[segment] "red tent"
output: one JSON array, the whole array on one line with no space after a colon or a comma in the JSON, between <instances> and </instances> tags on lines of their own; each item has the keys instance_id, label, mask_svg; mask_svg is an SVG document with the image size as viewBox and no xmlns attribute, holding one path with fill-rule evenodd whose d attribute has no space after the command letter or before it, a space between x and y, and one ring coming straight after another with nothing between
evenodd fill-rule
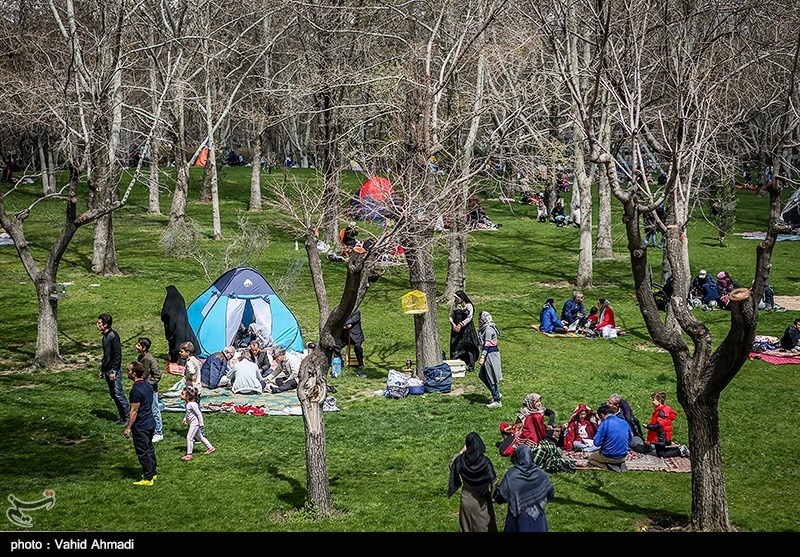
<instances>
[{"instance_id":1,"label":"red tent","mask_svg":"<svg viewBox=\"0 0 800 557\"><path fill-rule=\"evenodd\" d=\"M377 176L368 179L364 182L359 190L359 196L362 200L368 197L377 202L384 202L390 199L394 192L393 188L387 178Z\"/></svg>"}]
</instances>

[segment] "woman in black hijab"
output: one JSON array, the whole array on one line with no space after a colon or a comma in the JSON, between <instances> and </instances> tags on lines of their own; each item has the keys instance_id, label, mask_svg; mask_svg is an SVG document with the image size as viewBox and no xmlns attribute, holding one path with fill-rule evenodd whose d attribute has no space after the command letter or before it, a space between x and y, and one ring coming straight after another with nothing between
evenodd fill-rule
<instances>
[{"instance_id":1,"label":"woman in black hijab","mask_svg":"<svg viewBox=\"0 0 800 557\"><path fill-rule=\"evenodd\" d=\"M170 285L166 287L167 294L161 312L161 319L164 324L165 337L169 346L169 362L175 363L179 363L179 356L180 344L184 342L192 342L196 351L199 346L194 333L189 323L185 301L183 297L174 285Z\"/></svg>"},{"instance_id":2,"label":"woman in black hijab","mask_svg":"<svg viewBox=\"0 0 800 557\"><path fill-rule=\"evenodd\" d=\"M456 290L450 313L451 332L450 337L450 359L459 359L465 362L468 371L473 371L475 363L478 359L480 354L480 340L474 322L474 305L464 290Z\"/></svg>"},{"instance_id":3,"label":"woman in black hijab","mask_svg":"<svg viewBox=\"0 0 800 557\"><path fill-rule=\"evenodd\" d=\"M527 445L520 445L514 451L511 458L514 463L514 467L507 471L495 494L494 499L497 503L508 503L508 509L505 523L504 532L547 532L548 528L545 512L545 505L554 498L554 487L548 476L539 466L534 463L531 448Z\"/></svg>"},{"instance_id":4,"label":"woman in black hijab","mask_svg":"<svg viewBox=\"0 0 800 557\"><path fill-rule=\"evenodd\" d=\"M492 462L485 454L485 445L478 433L472 432L466 436L465 445L451 462L448 496L452 496L461 486L461 494L459 516L460 532L498 532L492 499L492 492L497 479Z\"/></svg>"}]
</instances>

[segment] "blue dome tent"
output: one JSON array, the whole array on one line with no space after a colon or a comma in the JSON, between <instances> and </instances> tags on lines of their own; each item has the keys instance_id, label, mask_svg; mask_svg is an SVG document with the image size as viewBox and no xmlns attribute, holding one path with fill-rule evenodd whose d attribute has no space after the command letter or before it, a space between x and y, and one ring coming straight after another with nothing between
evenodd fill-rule
<instances>
[{"instance_id":1,"label":"blue dome tent","mask_svg":"<svg viewBox=\"0 0 800 557\"><path fill-rule=\"evenodd\" d=\"M247 328L254 322L265 325L271 332L275 345L300 352L304 351L304 343L298 321L267 281L256 269L245 267L230 269L222 275L206 290L191 303L187 309L188 320L198 342L195 352L196 357L204 358L233 344L240 326Z\"/></svg>"}]
</instances>

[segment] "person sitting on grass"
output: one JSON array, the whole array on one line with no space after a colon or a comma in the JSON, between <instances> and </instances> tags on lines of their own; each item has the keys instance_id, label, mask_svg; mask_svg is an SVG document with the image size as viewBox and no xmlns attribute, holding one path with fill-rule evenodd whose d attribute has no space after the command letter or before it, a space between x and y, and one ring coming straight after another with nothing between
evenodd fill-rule
<instances>
[{"instance_id":1,"label":"person sitting on grass","mask_svg":"<svg viewBox=\"0 0 800 557\"><path fill-rule=\"evenodd\" d=\"M540 312L540 331L546 333L565 334L567 331L563 323L559 318L554 306L554 299L547 299Z\"/></svg>"},{"instance_id":2,"label":"person sitting on grass","mask_svg":"<svg viewBox=\"0 0 800 557\"><path fill-rule=\"evenodd\" d=\"M562 322L566 324L569 331L575 331L586 324L586 313L583 301L585 295L580 291L573 291L573 296L565 302L562 308L561 317Z\"/></svg>"},{"instance_id":3,"label":"person sitting on grass","mask_svg":"<svg viewBox=\"0 0 800 557\"><path fill-rule=\"evenodd\" d=\"M646 426L648 431L646 441L655 451L657 456L667 458L680 456L685 457L689 457L689 449L683 445L673 444L672 433L673 430L672 423L677 417L677 412L665 403L666 395L663 391L652 392L651 398L654 409L649 422Z\"/></svg>"},{"instance_id":4,"label":"person sitting on grass","mask_svg":"<svg viewBox=\"0 0 800 557\"><path fill-rule=\"evenodd\" d=\"M624 471L620 466L625 462L628 452L629 443L632 436L631 429L625 421L616 415L615 410L606 404L601 404L597 411L600 423L593 439L595 445L598 449L589 453L585 466L591 468L611 469L617 471Z\"/></svg>"},{"instance_id":5,"label":"person sitting on grass","mask_svg":"<svg viewBox=\"0 0 800 557\"><path fill-rule=\"evenodd\" d=\"M272 393L278 393L297 388L298 384L299 371L303 355L293 351L288 351L283 347L277 347L274 352L273 366L275 366L271 373L263 378Z\"/></svg>"},{"instance_id":6,"label":"person sitting on grass","mask_svg":"<svg viewBox=\"0 0 800 557\"><path fill-rule=\"evenodd\" d=\"M735 289L739 288L739 284L725 271L720 271L717 276L717 286L719 294L720 306L723 309L729 309L730 295Z\"/></svg>"},{"instance_id":7,"label":"person sitting on grass","mask_svg":"<svg viewBox=\"0 0 800 557\"><path fill-rule=\"evenodd\" d=\"M226 375L230 383L232 393L237 394L261 394L266 383L261 377L260 371L256 363L252 360L252 356L249 351L244 351L238 359L235 357L231 360L229 368Z\"/></svg>"},{"instance_id":8,"label":"person sitting on grass","mask_svg":"<svg viewBox=\"0 0 800 557\"><path fill-rule=\"evenodd\" d=\"M780 340L780 346L782 350L796 352L800 352L800 319L795 319L792 325L786 328Z\"/></svg>"},{"instance_id":9,"label":"person sitting on grass","mask_svg":"<svg viewBox=\"0 0 800 557\"><path fill-rule=\"evenodd\" d=\"M597 429L596 418L594 410L590 407L584 404L578 404L568 422L563 429L563 446L566 451L573 451L577 452L581 451L590 452L596 449L593 439Z\"/></svg>"}]
</instances>

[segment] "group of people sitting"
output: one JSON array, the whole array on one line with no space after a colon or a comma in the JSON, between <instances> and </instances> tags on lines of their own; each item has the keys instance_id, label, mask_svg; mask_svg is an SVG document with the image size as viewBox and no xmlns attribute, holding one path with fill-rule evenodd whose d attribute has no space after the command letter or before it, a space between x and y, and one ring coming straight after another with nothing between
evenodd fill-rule
<instances>
[{"instance_id":1,"label":"group of people sitting","mask_svg":"<svg viewBox=\"0 0 800 557\"><path fill-rule=\"evenodd\" d=\"M557 312L553 298L548 298L540 311L539 317L540 321L539 331L546 333L563 334L570 332L575 332L591 338L599 336L608 337L616 336L618 332L614 312L608 299L600 298L597 305L591 307L587 314L584 304L584 294L580 291L574 291L573 296L563 304L560 316Z\"/></svg>"},{"instance_id":2,"label":"group of people sitting","mask_svg":"<svg viewBox=\"0 0 800 557\"><path fill-rule=\"evenodd\" d=\"M666 395L662 390L651 393L653 412L645 428L647 432L644 436L643 431L629 404L621 395L614 393L595 411L587 404L578 404L567 422L557 427L554 411L545 407L540 394L532 392L526 396L514 423L501 422L500 431L504 438L498 446L502 455L509 456L521 443L533 447L535 461L548 472L571 471L580 466L604 468L620 471L629 451L666 457L690 457L687 446L674 442L672 422L677 418L677 412L666 403ZM569 452L589 452L588 459L581 464L561 454L559 447Z\"/></svg>"},{"instance_id":3,"label":"group of people sitting","mask_svg":"<svg viewBox=\"0 0 800 557\"><path fill-rule=\"evenodd\" d=\"M715 278L703 268L691 282L689 293L689 303L692 308L699 307L704 311L711 311L715 309L729 309L730 295L734 290L740 287L738 282L732 278L727 271L720 271ZM774 291L771 285L767 284L759 304L758 309L766 311L784 312L786 309L776 304L774 298Z\"/></svg>"},{"instance_id":4,"label":"group of people sitting","mask_svg":"<svg viewBox=\"0 0 800 557\"><path fill-rule=\"evenodd\" d=\"M729 309L730 295L740 285L725 271L721 271L717 274L716 279L703 268L692 281L690 287L689 293L690 303L692 307L700 307L704 311L710 311L714 309Z\"/></svg>"},{"instance_id":5,"label":"group of people sitting","mask_svg":"<svg viewBox=\"0 0 800 557\"><path fill-rule=\"evenodd\" d=\"M315 343L309 342L302 353L279 346L275 346L270 335L260 335L255 335L244 348L230 345L210 355L202 362L194 355L195 347L192 342L183 342L180 346L180 356L184 362L184 381L186 386L192 386L203 389L229 388L233 394L260 394L264 392L278 393L297 388L300 364L309 351L315 349ZM259 326L254 323L251 327L258 331Z\"/></svg>"}]
</instances>

